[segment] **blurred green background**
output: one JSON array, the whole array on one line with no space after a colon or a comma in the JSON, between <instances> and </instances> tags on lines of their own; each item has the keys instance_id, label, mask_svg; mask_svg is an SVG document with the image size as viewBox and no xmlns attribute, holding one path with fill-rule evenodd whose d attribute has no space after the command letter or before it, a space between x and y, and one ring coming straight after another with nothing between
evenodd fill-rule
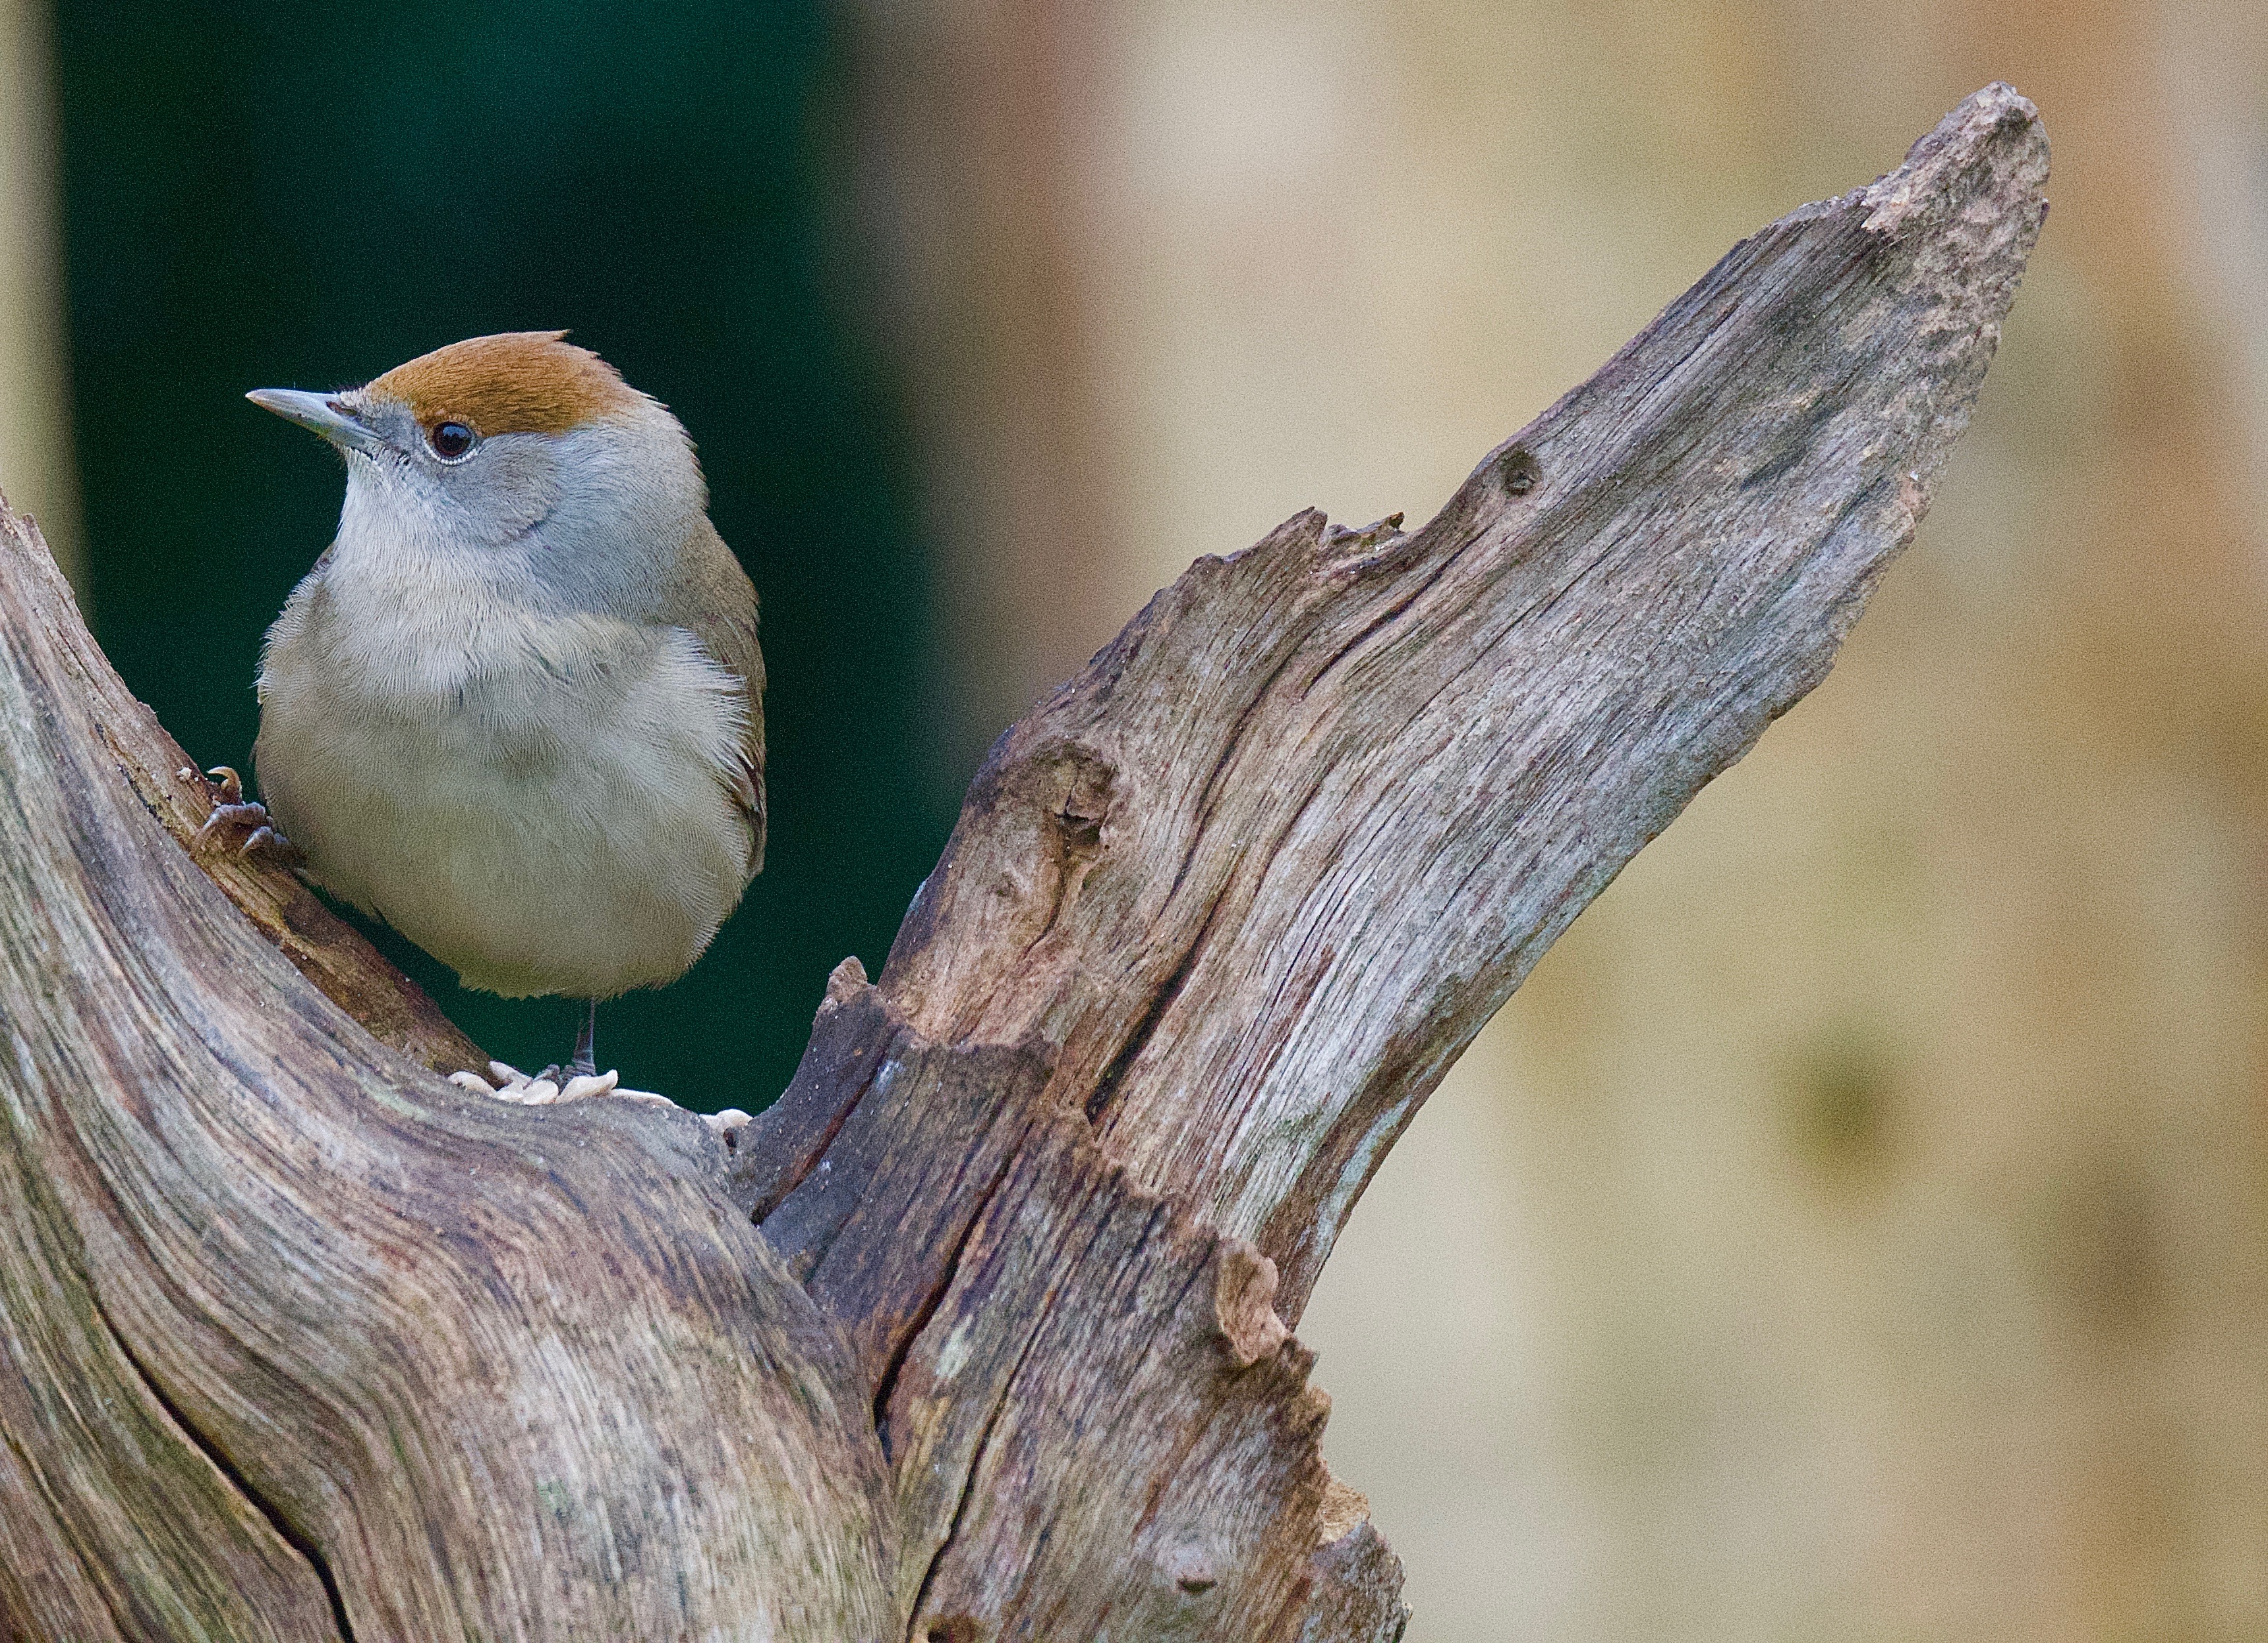
<instances>
[{"instance_id":1,"label":"blurred green background","mask_svg":"<svg viewBox=\"0 0 2268 1643\"><path fill-rule=\"evenodd\" d=\"M500 330L563 326L677 412L698 442L718 525L758 584L770 671L771 839L768 869L703 962L678 986L609 1003L600 1023L603 1062L692 1106L761 1105L789 1080L829 967L853 951L878 968L904 906L941 846L954 796L923 751L935 745L925 559L887 373L838 294L858 282L822 204L833 157L825 111L840 73L820 4L271 7L66 2L53 15L70 368L94 631L126 678L199 761L250 766L260 635L334 532L343 486L340 464L316 441L243 402L249 387L355 384L447 341ZM577 1007L562 1000L508 1001L460 989L446 969L388 932L372 934L490 1053L529 1067L564 1057Z\"/></svg>"}]
</instances>

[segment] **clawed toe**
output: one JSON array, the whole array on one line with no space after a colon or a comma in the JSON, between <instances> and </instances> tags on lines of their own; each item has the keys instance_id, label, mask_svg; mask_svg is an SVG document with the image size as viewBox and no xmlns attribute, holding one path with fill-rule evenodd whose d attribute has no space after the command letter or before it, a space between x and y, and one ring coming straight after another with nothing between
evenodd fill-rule
<instances>
[{"instance_id":1,"label":"clawed toe","mask_svg":"<svg viewBox=\"0 0 2268 1643\"><path fill-rule=\"evenodd\" d=\"M259 853L294 867L303 864L306 858L298 847L275 827L265 806L258 803L243 799L241 778L233 768L220 765L206 773L217 784L219 798L195 836L200 844L241 828L248 831L234 853L244 857Z\"/></svg>"},{"instance_id":2,"label":"clawed toe","mask_svg":"<svg viewBox=\"0 0 2268 1643\"><path fill-rule=\"evenodd\" d=\"M219 803L214 808L199 831L198 837L202 840L222 831L239 826L258 828L269 827L265 807L256 803Z\"/></svg>"},{"instance_id":3,"label":"clawed toe","mask_svg":"<svg viewBox=\"0 0 2268 1643\"><path fill-rule=\"evenodd\" d=\"M577 1074L571 1068L549 1067L534 1077L505 1063L491 1061L486 1079L468 1071L452 1074L449 1081L461 1088L519 1104L548 1105L609 1096L673 1105L666 1098L649 1092L620 1089L618 1073L611 1070L602 1074Z\"/></svg>"}]
</instances>

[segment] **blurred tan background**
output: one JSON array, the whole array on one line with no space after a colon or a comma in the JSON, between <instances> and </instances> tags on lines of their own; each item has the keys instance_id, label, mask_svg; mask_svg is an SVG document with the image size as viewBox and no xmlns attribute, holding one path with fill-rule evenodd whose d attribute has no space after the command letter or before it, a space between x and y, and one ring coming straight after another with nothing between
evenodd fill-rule
<instances>
[{"instance_id":1,"label":"blurred tan background","mask_svg":"<svg viewBox=\"0 0 2268 1643\"><path fill-rule=\"evenodd\" d=\"M1830 678L1588 911L1437 1094L1359 1207L1300 1329L1336 1402L1327 1448L1408 1564L1412 1643L1520 1639L2268 1639L2268 23L2258 5L1483 4L1475 0L1133 0L1106 9L1019 0L867 0L849 9L844 189L920 422L959 741L938 752L953 773L1198 553L1232 551L1309 502L1345 524L1434 508L1484 451L1591 370L1740 236L1797 204L1866 182L1977 84L2006 77L2039 103L2056 148L2055 210L1948 488ZM0 1L0 487L76 540L55 297L40 7Z\"/></svg>"},{"instance_id":2,"label":"blurred tan background","mask_svg":"<svg viewBox=\"0 0 2268 1643\"><path fill-rule=\"evenodd\" d=\"M61 294L55 136L47 6L39 0L0 0L0 491L13 506L33 513L65 573L81 582L82 562L77 486L72 466Z\"/></svg>"},{"instance_id":3,"label":"blurred tan background","mask_svg":"<svg viewBox=\"0 0 2268 1643\"><path fill-rule=\"evenodd\" d=\"M1951 480L1832 677L1587 912L1435 1097L1358 1210L1300 1329L1336 1402L1327 1448L1408 1564L1412 1643L1512 1639L2263 1639L2268 1631L2268 11L2256 5L1524 4L1521 0L1136 0L1109 8L914 1L858 11L864 227L887 251L899 344L917 369L970 756L1198 553L1233 550L1309 502L1345 524L1438 506L1481 453L1587 373L1740 236L1796 205L1872 180L1971 89L2006 77L2040 104L2055 148L2054 212Z\"/></svg>"}]
</instances>

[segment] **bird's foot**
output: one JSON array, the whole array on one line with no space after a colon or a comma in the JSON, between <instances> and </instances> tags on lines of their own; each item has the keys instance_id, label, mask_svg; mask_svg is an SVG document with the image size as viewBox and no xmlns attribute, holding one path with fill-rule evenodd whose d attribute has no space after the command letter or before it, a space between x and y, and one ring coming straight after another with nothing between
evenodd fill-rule
<instances>
[{"instance_id":1,"label":"bird's foot","mask_svg":"<svg viewBox=\"0 0 2268 1643\"><path fill-rule=\"evenodd\" d=\"M520 1104L551 1104L605 1096L675 1105L661 1094L620 1088L618 1072L578 1073L571 1068L552 1067L533 1076L501 1061L490 1061L488 1079L469 1072L451 1074L449 1081L460 1087Z\"/></svg>"},{"instance_id":2,"label":"bird's foot","mask_svg":"<svg viewBox=\"0 0 2268 1643\"><path fill-rule=\"evenodd\" d=\"M571 1069L549 1068L534 1077L500 1061L490 1061L488 1079L466 1071L449 1075L449 1081L460 1088L519 1104L550 1104L607 1096L674 1107L676 1104L660 1094L620 1088L618 1073L576 1074ZM736 1149L751 1121L749 1114L734 1108L719 1113L700 1115L729 1150Z\"/></svg>"},{"instance_id":3,"label":"bird's foot","mask_svg":"<svg viewBox=\"0 0 2268 1643\"><path fill-rule=\"evenodd\" d=\"M241 779L234 768L218 765L206 774L217 783L217 801L195 837L200 847L210 841L225 847L232 838L236 838L233 853L242 856L261 855L289 868L305 865L305 854L274 825L264 805L244 799Z\"/></svg>"}]
</instances>

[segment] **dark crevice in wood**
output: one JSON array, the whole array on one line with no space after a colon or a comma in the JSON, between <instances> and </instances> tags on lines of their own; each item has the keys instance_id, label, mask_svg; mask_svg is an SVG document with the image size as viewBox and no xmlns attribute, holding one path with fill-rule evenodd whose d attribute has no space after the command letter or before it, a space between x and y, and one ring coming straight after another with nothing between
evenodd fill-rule
<instances>
[{"instance_id":1,"label":"dark crevice in wood","mask_svg":"<svg viewBox=\"0 0 2268 1643\"><path fill-rule=\"evenodd\" d=\"M743 1129L727 1165L727 1174L735 1199L759 1228L808 1179L905 1039L901 1031L887 1019L850 1053L859 1063L850 1082L842 1078L845 1061L837 1042L849 1026L841 1017L844 1009L872 1007L862 966L854 958L843 960L829 980L828 994L814 1016L812 1038L788 1088Z\"/></svg>"},{"instance_id":2,"label":"dark crevice in wood","mask_svg":"<svg viewBox=\"0 0 2268 1643\"><path fill-rule=\"evenodd\" d=\"M839 1106L807 1152L780 1172L777 1185L768 1200L750 1207L750 1219L759 1227L778 1206L800 1187L824 1158L843 1126L873 1086L874 1081L889 1059L887 1049L876 1055L863 1081ZM754 1123L744 1132L736 1153L753 1150L752 1143L758 1141Z\"/></svg>"},{"instance_id":3,"label":"dark crevice in wood","mask_svg":"<svg viewBox=\"0 0 2268 1643\"><path fill-rule=\"evenodd\" d=\"M1241 747L1253 722L1268 705L1276 684L1300 657L1300 646L1288 642L1275 666L1249 692L1237 720L1229 729L1197 798L1189 840L1166 898L1168 904L1180 891L1206 836L1207 827L1217 805L1219 784ZM1304 534L1318 541L1325 522L1322 515L1311 508L1279 526L1271 539L1291 540L1293 526L1304 526Z\"/></svg>"},{"instance_id":4,"label":"dark crevice in wood","mask_svg":"<svg viewBox=\"0 0 2268 1643\"><path fill-rule=\"evenodd\" d=\"M1184 954L1160 986L1150 1004L1098 1077L1083 1106L1090 1126L1099 1127L1125 1076L1187 985L1220 913L1223 901L1217 899Z\"/></svg>"},{"instance_id":5,"label":"dark crevice in wood","mask_svg":"<svg viewBox=\"0 0 2268 1643\"><path fill-rule=\"evenodd\" d=\"M1015 1361L1001 1382L999 1397L990 1407L970 1453L969 1463L948 1529L925 1572L915 1611L917 1616L941 1565L957 1540L1002 1414L1016 1397L1019 1382L1034 1351L1048 1335L1063 1279L1085 1272L1096 1244L1108 1230L1108 1216L1088 1228L1086 1243L1069 1254L1027 1327ZM1152 1199L1145 1203L1142 1229L1133 1242L1138 1246L1147 1246L1155 1232L1171 1221L1171 1211ZM1017 1581L1012 1588L1016 1608L1003 1610L998 1617L1000 1635L1013 1635L1015 1617L1028 1602L1028 1579ZM1113 1177L1123 1186L1123 1176L1113 1171ZM1160 1317L1171 1317L1170 1309L1160 1309Z\"/></svg>"},{"instance_id":6,"label":"dark crevice in wood","mask_svg":"<svg viewBox=\"0 0 2268 1643\"><path fill-rule=\"evenodd\" d=\"M1101 822L1087 821L1073 833L1074 815L1066 810L1049 810L1048 816L1055 834L1051 895L1049 908L1036 932L1023 945L1019 957L1027 957L1048 940L1076 900L1100 846Z\"/></svg>"},{"instance_id":7,"label":"dark crevice in wood","mask_svg":"<svg viewBox=\"0 0 2268 1643\"><path fill-rule=\"evenodd\" d=\"M976 1207L960 1231L951 1252L902 1336L894 1343L876 1389L873 1404L875 1427L886 1456L895 1463L897 1457L891 1449L888 1405L908 1358L952 1287L968 1245L1020 1155L1020 1148L1006 1148L991 1178L977 1199Z\"/></svg>"},{"instance_id":8,"label":"dark crevice in wood","mask_svg":"<svg viewBox=\"0 0 2268 1643\"><path fill-rule=\"evenodd\" d=\"M923 1627L923 1609L941 1566L958 1537L976 1491L987 1451L1000 1417L1009 1403L1030 1353L1043 1332L1036 1323L1030 1331L1012 1368L1006 1375L978 1434L947 1531L929 1560L911 1609L908 1643L921 1643L915 1634Z\"/></svg>"},{"instance_id":9,"label":"dark crevice in wood","mask_svg":"<svg viewBox=\"0 0 2268 1643\"><path fill-rule=\"evenodd\" d=\"M119 1329L91 1282L86 1289L93 1312L120 1354L184 1438L198 1450L269 1525L278 1537L306 1560L322 1587L341 1643L356 1643L341 1589L320 1547L297 1530L271 1502L263 1497L224 1451L190 1419L143 1361Z\"/></svg>"},{"instance_id":10,"label":"dark crevice in wood","mask_svg":"<svg viewBox=\"0 0 2268 1643\"><path fill-rule=\"evenodd\" d=\"M1185 1460L1204 1434L1200 1429L1188 1429L1176 1434L1162 1463L1157 1465L1134 1525L1134 1533L1137 1537L1152 1522L1170 1480L1178 1474ZM1194 1268L1165 1311L1169 1315L1178 1312L1195 1287L1213 1281L1213 1270L1209 1265Z\"/></svg>"}]
</instances>

